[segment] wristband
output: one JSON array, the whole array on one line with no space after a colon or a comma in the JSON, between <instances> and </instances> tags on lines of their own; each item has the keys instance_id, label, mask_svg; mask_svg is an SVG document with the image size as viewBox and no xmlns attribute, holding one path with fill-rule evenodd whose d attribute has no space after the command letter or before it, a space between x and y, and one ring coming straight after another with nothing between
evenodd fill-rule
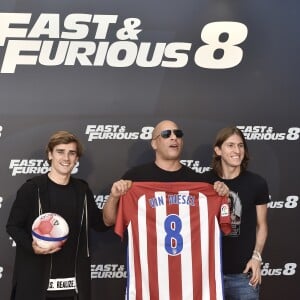
<instances>
[{"instance_id":1,"label":"wristband","mask_svg":"<svg viewBox=\"0 0 300 300\"><path fill-rule=\"evenodd\" d=\"M258 256L254 255L252 255L252 259L258 260L259 262L263 262L262 261Z\"/></svg>"},{"instance_id":2,"label":"wristband","mask_svg":"<svg viewBox=\"0 0 300 300\"><path fill-rule=\"evenodd\" d=\"M254 250L253 253L253 255L257 257L259 261L262 261L262 258L260 252L256 250Z\"/></svg>"},{"instance_id":3,"label":"wristband","mask_svg":"<svg viewBox=\"0 0 300 300\"><path fill-rule=\"evenodd\" d=\"M262 265L263 263L262 262L262 258L260 253L258 251L254 250L253 252L252 259L258 260Z\"/></svg>"}]
</instances>

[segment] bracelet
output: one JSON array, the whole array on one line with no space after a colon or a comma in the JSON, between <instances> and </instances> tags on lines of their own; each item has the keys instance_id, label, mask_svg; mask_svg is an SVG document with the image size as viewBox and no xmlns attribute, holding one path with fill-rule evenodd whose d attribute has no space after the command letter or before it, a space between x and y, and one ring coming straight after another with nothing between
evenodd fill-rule
<instances>
[{"instance_id":1,"label":"bracelet","mask_svg":"<svg viewBox=\"0 0 300 300\"><path fill-rule=\"evenodd\" d=\"M262 261L262 258L260 252L256 250L253 251L253 256L254 256L260 261Z\"/></svg>"},{"instance_id":2,"label":"bracelet","mask_svg":"<svg viewBox=\"0 0 300 300\"><path fill-rule=\"evenodd\" d=\"M252 259L258 260L261 264L263 264L261 255L258 251L254 250L253 252Z\"/></svg>"},{"instance_id":3,"label":"bracelet","mask_svg":"<svg viewBox=\"0 0 300 300\"><path fill-rule=\"evenodd\" d=\"M262 261L258 256L254 255L252 255L252 259L258 260L259 262L263 262Z\"/></svg>"}]
</instances>

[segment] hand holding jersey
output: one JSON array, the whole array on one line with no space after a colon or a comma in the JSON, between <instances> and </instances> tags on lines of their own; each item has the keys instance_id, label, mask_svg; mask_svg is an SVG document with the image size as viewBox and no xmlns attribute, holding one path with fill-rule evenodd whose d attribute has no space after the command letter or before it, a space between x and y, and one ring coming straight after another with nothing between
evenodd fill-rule
<instances>
[{"instance_id":1,"label":"hand holding jersey","mask_svg":"<svg viewBox=\"0 0 300 300\"><path fill-rule=\"evenodd\" d=\"M121 180L115 182L112 186L109 198L106 205L104 206L103 213L104 211L103 218L104 222L107 226L111 226L115 224L116 217L119 200L122 195L125 195L128 190L131 186L132 182L131 180L125 180L121 179Z\"/></svg>"},{"instance_id":2,"label":"hand holding jersey","mask_svg":"<svg viewBox=\"0 0 300 300\"><path fill-rule=\"evenodd\" d=\"M118 204L120 197L126 194L126 193L130 188L132 184L132 180L125 180L121 179L113 183L108 201L106 201L110 203L107 205L105 205L103 217L104 221L107 226L111 226L115 224L115 222L117 211ZM214 181L213 187L216 192L219 196L224 196L228 197L229 193L229 189L224 183L220 181L216 181L215 183Z\"/></svg>"},{"instance_id":3,"label":"hand holding jersey","mask_svg":"<svg viewBox=\"0 0 300 300\"><path fill-rule=\"evenodd\" d=\"M134 182L129 190L120 200L115 228L115 232L122 237L126 228L128 233L128 270L127 299L133 300L140 299L156 299L160 300L179 299L185 300L202 299L209 299L214 300L223 299L222 288L222 279L220 251L220 228L226 235L231 231L229 208L227 198L218 196L214 191L212 185L206 183L190 182Z\"/></svg>"}]
</instances>

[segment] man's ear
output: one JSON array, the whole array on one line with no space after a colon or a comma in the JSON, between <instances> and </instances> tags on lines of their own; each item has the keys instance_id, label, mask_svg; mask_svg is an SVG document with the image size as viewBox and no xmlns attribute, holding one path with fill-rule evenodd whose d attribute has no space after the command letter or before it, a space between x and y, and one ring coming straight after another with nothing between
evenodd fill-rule
<instances>
[{"instance_id":1,"label":"man's ear","mask_svg":"<svg viewBox=\"0 0 300 300\"><path fill-rule=\"evenodd\" d=\"M221 151L219 147L217 145L216 147L215 145L214 150L216 154L216 155L220 156L221 155Z\"/></svg>"},{"instance_id":2,"label":"man's ear","mask_svg":"<svg viewBox=\"0 0 300 300\"><path fill-rule=\"evenodd\" d=\"M151 146L153 150L156 150L157 149L156 140L151 140Z\"/></svg>"},{"instance_id":3,"label":"man's ear","mask_svg":"<svg viewBox=\"0 0 300 300\"><path fill-rule=\"evenodd\" d=\"M49 150L47 156L48 157L48 161L51 161L52 159L52 154Z\"/></svg>"}]
</instances>

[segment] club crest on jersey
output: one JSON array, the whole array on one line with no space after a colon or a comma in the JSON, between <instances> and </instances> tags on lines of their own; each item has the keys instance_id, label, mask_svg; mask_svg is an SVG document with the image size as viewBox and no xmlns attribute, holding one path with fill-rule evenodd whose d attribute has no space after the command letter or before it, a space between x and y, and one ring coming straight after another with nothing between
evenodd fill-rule
<instances>
[{"instance_id":1,"label":"club crest on jersey","mask_svg":"<svg viewBox=\"0 0 300 300\"><path fill-rule=\"evenodd\" d=\"M229 216L229 205L227 204L223 204L221 207L221 217L225 217Z\"/></svg>"}]
</instances>

